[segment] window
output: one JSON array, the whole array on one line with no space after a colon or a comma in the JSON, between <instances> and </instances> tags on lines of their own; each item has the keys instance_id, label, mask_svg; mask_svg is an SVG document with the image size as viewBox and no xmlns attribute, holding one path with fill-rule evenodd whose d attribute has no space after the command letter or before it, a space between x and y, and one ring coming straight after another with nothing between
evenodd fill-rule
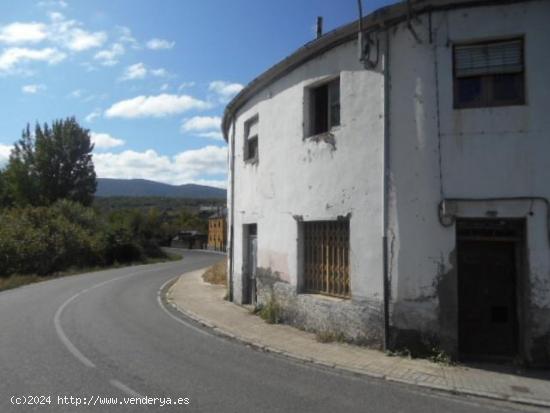
<instances>
[{"instance_id":1,"label":"window","mask_svg":"<svg viewBox=\"0 0 550 413\"><path fill-rule=\"evenodd\" d=\"M248 162L257 162L259 158L258 145L258 127L259 119L258 115L257 115L245 122L245 132L244 155L244 160Z\"/></svg>"},{"instance_id":2,"label":"window","mask_svg":"<svg viewBox=\"0 0 550 413\"><path fill-rule=\"evenodd\" d=\"M303 223L304 287L306 292L323 294L333 296L346 298L350 297L349 262L349 220L339 220L337 221L316 221Z\"/></svg>"},{"instance_id":3,"label":"window","mask_svg":"<svg viewBox=\"0 0 550 413\"><path fill-rule=\"evenodd\" d=\"M513 39L515 40L499 41L466 45L457 45L454 49L454 102L455 108L467 108L518 105L525 103L525 90L523 44L523 39Z\"/></svg>"},{"instance_id":4,"label":"window","mask_svg":"<svg viewBox=\"0 0 550 413\"><path fill-rule=\"evenodd\" d=\"M310 125L309 136L321 134L327 132L332 128L340 125L340 77L329 82L310 89Z\"/></svg>"}]
</instances>

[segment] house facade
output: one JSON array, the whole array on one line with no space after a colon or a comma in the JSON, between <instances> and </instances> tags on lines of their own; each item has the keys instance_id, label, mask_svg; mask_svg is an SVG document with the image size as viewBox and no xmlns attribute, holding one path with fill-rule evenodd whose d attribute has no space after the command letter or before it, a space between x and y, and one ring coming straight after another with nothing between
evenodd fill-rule
<instances>
[{"instance_id":1,"label":"house facade","mask_svg":"<svg viewBox=\"0 0 550 413\"><path fill-rule=\"evenodd\" d=\"M222 127L229 146L230 169L228 203L230 297L234 302L264 305L275 299L285 321L310 331L334 333L360 343L389 348L406 348L415 353L442 351L456 358L516 358L532 365L550 365L550 118L546 113L550 103L549 2L544 0L420 0L392 5L312 41L252 81L226 108Z\"/></svg>"},{"instance_id":2,"label":"house facade","mask_svg":"<svg viewBox=\"0 0 550 413\"><path fill-rule=\"evenodd\" d=\"M220 211L208 217L208 241L207 248L211 250L220 251L226 251L227 239L227 230L226 211Z\"/></svg>"}]
</instances>

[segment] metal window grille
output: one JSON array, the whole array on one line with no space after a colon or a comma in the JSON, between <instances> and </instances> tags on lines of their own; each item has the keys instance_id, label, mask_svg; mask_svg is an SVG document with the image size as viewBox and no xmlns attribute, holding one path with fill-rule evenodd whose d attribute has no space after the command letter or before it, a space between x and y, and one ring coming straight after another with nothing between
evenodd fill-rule
<instances>
[{"instance_id":1,"label":"metal window grille","mask_svg":"<svg viewBox=\"0 0 550 413\"><path fill-rule=\"evenodd\" d=\"M317 221L303 223L304 249L304 279L306 292L317 293L346 298L350 296L349 257L349 221Z\"/></svg>"}]
</instances>

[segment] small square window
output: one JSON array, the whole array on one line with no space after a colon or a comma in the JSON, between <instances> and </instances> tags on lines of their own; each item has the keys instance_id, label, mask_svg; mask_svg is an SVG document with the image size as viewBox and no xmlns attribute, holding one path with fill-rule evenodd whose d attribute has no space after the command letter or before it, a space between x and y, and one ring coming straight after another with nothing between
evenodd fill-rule
<instances>
[{"instance_id":1,"label":"small square window","mask_svg":"<svg viewBox=\"0 0 550 413\"><path fill-rule=\"evenodd\" d=\"M525 85L523 39L512 39L514 40L499 41L465 45L457 45L454 49L454 100L455 108L467 108L520 105L525 103Z\"/></svg>"},{"instance_id":2,"label":"small square window","mask_svg":"<svg viewBox=\"0 0 550 413\"><path fill-rule=\"evenodd\" d=\"M245 122L244 156L243 157L246 162L257 162L259 159L258 136L258 129L259 119L258 115L257 115Z\"/></svg>"},{"instance_id":3,"label":"small square window","mask_svg":"<svg viewBox=\"0 0 550 413\"><path fill-rule=\"evenodd\" d=\"M309 135L312 136L328 132L334 127L340 125L340 77L329 82L310 89L310 126Z\"/></svg>"}]
</instances>

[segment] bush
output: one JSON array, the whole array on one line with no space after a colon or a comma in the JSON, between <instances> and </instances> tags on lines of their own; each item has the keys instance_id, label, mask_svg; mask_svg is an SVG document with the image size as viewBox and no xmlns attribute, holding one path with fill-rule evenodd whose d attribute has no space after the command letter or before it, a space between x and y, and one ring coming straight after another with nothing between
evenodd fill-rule
<instances>
[{"instance_id":1,"label":"bush","mask_svg":"<svg viewBox=\"0 0 550 413\"><path fill-rule=\"evenodd\" d=\"M276 298L271 297L267 303L259 309L259 316L269 324L277 324L281 322L281 308L275 299Z\"/></svg>"},{"instance_id":2,"label":"bush","mask_svg":"<svg viewBox=\"0 0 550 413\"><path fill-rule=\"evenodd\" d=\"M8 276L12 274L26 274L47 275L73 268L78 268L110 265L116 263L142 262L148 258L166 258L153 233L146 233L143 223L143 216L139 213L122 213L107 220L92 209L63 199L50 207L26 207L0 210L0 276ZM155 228L152 223L148 228Z\"/></svg>"}]
</instances>

